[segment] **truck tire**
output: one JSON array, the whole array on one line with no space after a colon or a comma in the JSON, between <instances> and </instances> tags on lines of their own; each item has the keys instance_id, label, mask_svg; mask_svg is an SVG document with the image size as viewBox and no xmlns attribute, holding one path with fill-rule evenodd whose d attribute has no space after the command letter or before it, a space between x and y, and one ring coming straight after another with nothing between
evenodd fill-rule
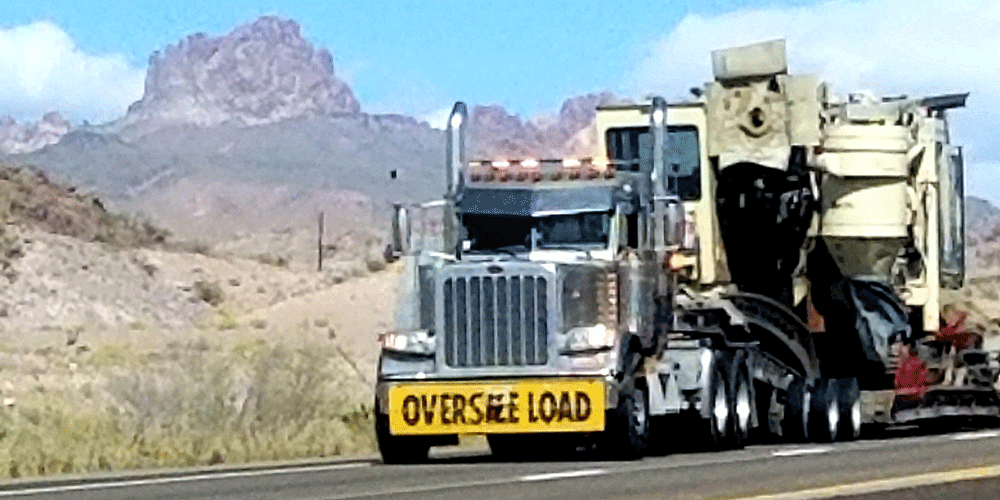
<instances>
[{"instance_id":1,"label":"truck tire","mask_svg":"<svg viewBox=\"0 0 1000 500\"><path fill-rule=\"evenodd\" d=\"M730 366L730 391L732 402L730 411L732 424L731 435L731 445L736 448L742 448L748 443L751 431L752 415L754 408L754 399L753 388L745 364L740 361Z\"/></svg>"},{"instance_id":2,"label":"truck tire","mask_svg":"<svg viewBox=\"0 0 1000 500\"><path fill-rule=\"evenodd\" d=\"M860 396L859 386L856 378L836 379L838 405L840 412L840 426L838 438L842 440L855 440L859 438L861 433L862 422Z\"/></svg>"},{"instance_id":3,"label":"truck tire","mask_svg":"<svg viewBox=\"0 0 1000 500\"><path fill-rule=\"evenodd\" d=\"M731 441L733 426L733 399L730 395L727 380L727 366L724 358L716 354L714 366L710 373L712 377L708 382L708 389L705 403L707 407L707 418L696 415L702 429L700 434L702 447L712 450L719 450L724 449L731 445Z\"/></svg>"},{"instance_id":4,"label":"truck tire","mask_svg":"<svg viewBox=\"0 0 1000 500\"><path fill-rule=\"evenodd\" d=\"M629 460L641 458L645 453L649 440L649 427L650 418L648 408L648 395L644 379L633 375L627 380L618 397L618 404L612 411L608 412L608 419L604 435L605 449L609 450L614 458Z\"/></svg>"},{"instance_id":5,"label":"truck tire","mask_svg":"<svg viewBox=\"0 0 1000 500\"><path fill-rule=\"evenodd\" d=\"M786 393L784 408L784 414L781 421L782 438L787 442L803 442L809 439L809 417L811 402L811 393L807 389L805 380L797 377L790 383Z\"/></svg>"},{"instance_id":6,"label":"truck tire","mask_svg":"<svg viewBox=\"0 0 1000 500\"><path fill-rule=\"evenodd\" d=\"M837 385L834 381L827 379L819 379L812 391L809 420L811 424L810 436L814 441L827 443L837 441L840 426L841 411L839 405Z\"/></svg>"},{"instance_id":7,"label":"truck tire","mask_svg":"<svg viewBox=\"0 0 1000 500\"><path fill-rule=\"evenodd\" d=\"M407 464L422 463L428 460L430 445L427 440L420 437L408 436L395 436L390 433L388 415L381 413L376 402L375 425L377 443L384 464Z\"/></svg>"}]
</instances>

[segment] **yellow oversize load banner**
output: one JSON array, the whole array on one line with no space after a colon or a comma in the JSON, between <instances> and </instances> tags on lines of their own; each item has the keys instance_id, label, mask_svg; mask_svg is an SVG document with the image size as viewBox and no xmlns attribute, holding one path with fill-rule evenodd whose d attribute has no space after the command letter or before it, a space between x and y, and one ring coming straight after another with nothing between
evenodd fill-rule
<instances>
[{"instance_id":1,"label":"yellow oversize load banner","mask_svg":"<svg viewBox=\"0 0 1000 500\"><path fill-rule=\"evenodd\" d=\"M448 383L440 382L405 384L393 386L389 393L389 414L390 432L395 435L429 435L452 434L561 432L590 432L603 430L605 425L605 383L600 379L549 380L528 380Z\"/></svg>"}]
</instances>

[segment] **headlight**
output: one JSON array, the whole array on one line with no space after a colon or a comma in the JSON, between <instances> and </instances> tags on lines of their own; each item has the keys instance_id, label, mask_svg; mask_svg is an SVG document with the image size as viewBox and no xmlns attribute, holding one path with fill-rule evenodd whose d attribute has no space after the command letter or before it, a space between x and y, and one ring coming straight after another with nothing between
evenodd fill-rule
<instances>
[{"instance_id":1,"label":"headlight","mask_svg":"<svg viewBox=\"0 0 1000 500\"><path fill-rule=\"evenodd\" d=\"M435 339L425 330L419 330L415 331L397 331L384 333L380 335L380 342L383 349L385 350L418 355L433 355L435 350Z\"/></svg>"},{"instance_id":2,"label":"headlight","mask_svg":"<svg viewBox=\"0 0 1000 500\"><path fill-rule=\"evenodd\" d=\"M576 327L569 330L566 335L565 350L570 351L580 351L599 350L609 348L614 345L615 337L615 331L608 328L602 324L585 327Z\"/></svg>"}]
</instances>

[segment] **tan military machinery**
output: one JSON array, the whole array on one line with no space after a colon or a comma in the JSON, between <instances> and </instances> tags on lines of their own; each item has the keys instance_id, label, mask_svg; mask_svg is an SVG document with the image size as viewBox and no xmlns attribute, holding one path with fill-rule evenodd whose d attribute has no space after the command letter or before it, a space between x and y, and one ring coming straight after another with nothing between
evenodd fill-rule
<instances>
[{"instance_id":1,"label":"tan military machinery","mask_svg":"<svg viewBox=\"0 0 1000 500\"><path fill-rule=\"evenodd\" d=\"M698 91L698 99L668 106L671 164L681 183L687 221L698 237L671 259L687 295L695 300L732 289L768 297L792 310L811 327L810 338L823 377L814 388L813 400L827 398L826 383L838 394L842 435L857 435L858 385L862 390L891 391L900 344L929 337L940 329L940 290L961 287L964 276L963 170L961 148L949 144L946 109L964 106L966 94L914 99L905 97L880 98L862 91L840 101L814 76L789 75L782 40L713 52L714 81ZM603 154L610 158L620 154L619 135L646 121L647 105L600 107L596 121ZM891 408L866 408L866 420L891 414ZM996 395L986 394L985 407L990 407Z\"/></svg>"}]
</instances>

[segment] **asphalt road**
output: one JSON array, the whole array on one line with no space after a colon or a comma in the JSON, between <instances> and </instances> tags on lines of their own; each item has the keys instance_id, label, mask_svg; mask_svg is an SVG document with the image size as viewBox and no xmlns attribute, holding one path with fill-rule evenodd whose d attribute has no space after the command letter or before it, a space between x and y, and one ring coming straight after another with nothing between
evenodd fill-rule
<instances>
[{"instance_id":1,"label":"asphalt road","mask_svg":"<svg viewBox=\"0 0 1000 500\"><path fill-rule=\"evenodd\" d=\"M578 461L562 462L500 462L485 454L461 457L438 458L425 465L387 466L376 463L342 463L267 470L232 471L151 478L85 480L72 483L0 484L0 498L34 499L129 500L249 499L326 500L351 499L444 499L467 500L515 498L520 499L546 498L579 500L616 498L655 499L721 499L796 500L817 498L884 499L967 499L1000 498L1000 430L926 436L904 437L827 445L758 445L740 451L670 455L631 462Z\"/></svg>"}]
</instances>

